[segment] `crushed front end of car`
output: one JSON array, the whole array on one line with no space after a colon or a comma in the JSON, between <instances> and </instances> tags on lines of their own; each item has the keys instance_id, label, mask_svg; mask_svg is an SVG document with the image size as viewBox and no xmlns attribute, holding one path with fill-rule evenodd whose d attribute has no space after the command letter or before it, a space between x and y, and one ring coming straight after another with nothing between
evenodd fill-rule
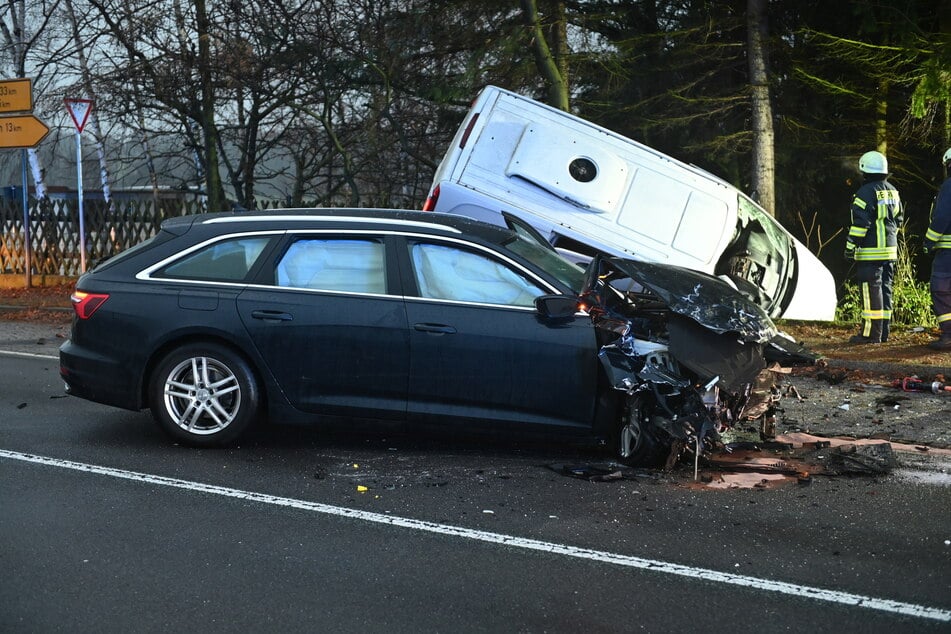
<instances>
[{"instance_id":1,"label":"crushed front end of car","mask_svg":"<svg viewBox=\"0 0 951 634\"><path fill-rule=\"evenodd\" d=\"M616 457L628 464L670 466L686 454L701 455L718 446L720 433L741 421L771 415L774 404L770 389L762 390L767 362L812 363L817 357L780 335L765 311L720 279L680 267L598 256L589 264L581 299L599 334L599 356L610 386L623 393L623 408L610 438Z\"/></svg>"}]
</instances>

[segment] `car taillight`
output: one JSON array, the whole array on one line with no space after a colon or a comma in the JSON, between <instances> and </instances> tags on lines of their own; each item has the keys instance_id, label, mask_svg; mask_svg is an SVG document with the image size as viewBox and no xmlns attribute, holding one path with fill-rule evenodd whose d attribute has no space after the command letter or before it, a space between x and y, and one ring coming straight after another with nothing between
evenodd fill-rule
<instances>
[{"instance_id":1,"label":"car taillight","mask_svg":"<svg viewBox=\"0 0 951 634\"><path fill-rule=\"evenodd\" d=\"M108 294L87 293L82 291L76 290L71 296L72 305L78 318L84 320L90 318L103 303L109 298Z\"/></svg>"},{"instance_id":2,"label":"car taillight","mask_svg":"<svg viewBox=\"0 0 951 634\"><path fill-rule=\"evenodd\" d=\"M440 186L436 184L436 186L431 193L427 198L422 208L423 211L434 211L440 192Z\"/></svg>"},{"instance_id":3,"label":"car taillight","mask_svg":"<svg viewBox=\"0 0 951 634\"><path fill-rule=\"evenodd\" d=\"M475 113L470 120L460 141L459 148L463 149L466 145L473 128L477 121L479 117L479 113Z\"/></svg>"}]
</instances>

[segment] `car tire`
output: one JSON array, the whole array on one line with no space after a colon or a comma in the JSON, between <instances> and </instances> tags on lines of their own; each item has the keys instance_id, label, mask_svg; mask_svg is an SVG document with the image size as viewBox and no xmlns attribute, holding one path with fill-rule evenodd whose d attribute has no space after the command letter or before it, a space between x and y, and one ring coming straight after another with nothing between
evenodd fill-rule
<instances>
[{"instance_id":1,"label":"car tire","mask_svg":"<svg viewBox=\"0 0 951 634\"><path fill-rule=\"evenodd\" d=\"M223 345L211 343L193 343L181 347L167 354L157 365L150 384L149 395L152 414L162 429L177 441L194 446L216 446L233 442L257 419L261 405L260 389L252 369L243 357Z\"/></svg>"},{"instance_id":2,"label":"car tire","mask_svg":"<svg viewBox=\"0 0 951 634\"><path fill-rule=\"evenodd\" d=\"M659 444L649 428L650 424L650 397L642 394L629 396L622 409L620 420L616 426L611 440L615 458L625 465L632 466L649 467L658 466L661 461L661 453Z\"/></svg>"}]
</instances>

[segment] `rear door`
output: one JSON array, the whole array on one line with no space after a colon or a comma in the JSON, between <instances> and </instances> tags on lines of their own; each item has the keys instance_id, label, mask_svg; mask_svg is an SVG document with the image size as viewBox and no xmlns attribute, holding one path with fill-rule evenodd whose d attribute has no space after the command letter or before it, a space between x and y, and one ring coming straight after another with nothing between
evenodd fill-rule
<instances>
[{"instance_id":1,"label":"rear door","mask_svg":"<svg viewBox=\"0 0 951 634\"><path fill-rule=\"evenodd\" d=\"M405 416L409 358L409 344L406 317L393 258L384 236L315 232L290 235L274 260L262 274L259 284L247 288L238 298L238 307L242 320L256 346L290 403L302 411L399 419Z\"/></svg>"},{"instance_id":2,"label":"rear door","mask_svg":"<svg viewBox=\"0 0 951 634\"><path fill-rule=\"evenodd\" d=\"M594 416L598 373L595 334L589 318L582 315L557 323L545 323L534 310L534 297L552 292L554 288L513 262L488 251L457 241L409 237L401 256L410 338L410 380L408 390L408 417L412 419L458 424L467 421L533 424L571 428L589 428Z\"/></svg>"}]
</instances>

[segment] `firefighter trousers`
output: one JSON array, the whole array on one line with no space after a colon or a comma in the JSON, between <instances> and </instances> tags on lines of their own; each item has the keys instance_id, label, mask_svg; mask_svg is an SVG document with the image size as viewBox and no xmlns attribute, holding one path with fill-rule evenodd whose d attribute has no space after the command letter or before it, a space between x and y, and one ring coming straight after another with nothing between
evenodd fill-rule
<instances>
[{"instance_id":1,"label":"firefighter trousers","mask_svg":"<svg viewBox=\"0 0 951 634\"><path fill-rule=\"evenodd\" d=\"M936 249L933 263L930 286L933 309L937 319L939 327L943 336L951 336L951 249Z\"/></svg>"},{"instance_id":2,"label":"firefighter trousers","mask_svg":"<svg viewBox=\"0 0 951 634\"><path fill-rule=\"evenodd\" d=\"M892 294L895 262L886 260L860 261L856 263L856 276L862 301L862 320L860 335L875 341L881 341L887 339L888 333L888 325L890 321L892 312Z\"/></svg>"}]
</instances>

